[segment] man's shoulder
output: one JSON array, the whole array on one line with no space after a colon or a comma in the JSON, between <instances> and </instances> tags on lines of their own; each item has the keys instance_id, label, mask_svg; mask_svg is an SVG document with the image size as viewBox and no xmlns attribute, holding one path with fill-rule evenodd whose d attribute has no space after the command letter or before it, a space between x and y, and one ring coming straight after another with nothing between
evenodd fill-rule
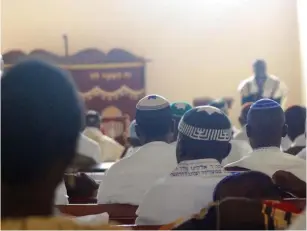
<instances>
[{"instance_id":1,"label":"man's shoulder","mask_svg":"<svg viewBox=\"0 0 307 231\"><path fill-rule=\"evenodd\" d=\"M244 90L247 86L247 85L253 81L254 79L254 77L252 76L248 78L240 82L240 83L238 87L238 91L240 91L240 92Z\"/></svg>"}]
</instances>

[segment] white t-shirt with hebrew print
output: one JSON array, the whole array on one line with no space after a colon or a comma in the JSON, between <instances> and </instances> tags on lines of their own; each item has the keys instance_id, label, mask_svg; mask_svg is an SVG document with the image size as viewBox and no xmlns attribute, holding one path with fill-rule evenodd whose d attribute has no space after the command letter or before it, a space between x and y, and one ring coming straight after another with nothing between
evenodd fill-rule
<instances>
[{"instance_id":1,"label":"white t-shirt with hebrew print","mask_svg":"<svg viewBox=\"0 0 307 231\"><path fill-rule=\"evenodd\" d=\"M156 184L147 192L136 213L138 217L135 224L142 225L158 225L170 223L181 217L188 217L198 212L213 201L213 194L215 187L219 181L229 174L224 171L222 166L217 160L211 159L199 159L201 160L182 161L170 175L156 182Z\"/></svg>"}]
</instances>

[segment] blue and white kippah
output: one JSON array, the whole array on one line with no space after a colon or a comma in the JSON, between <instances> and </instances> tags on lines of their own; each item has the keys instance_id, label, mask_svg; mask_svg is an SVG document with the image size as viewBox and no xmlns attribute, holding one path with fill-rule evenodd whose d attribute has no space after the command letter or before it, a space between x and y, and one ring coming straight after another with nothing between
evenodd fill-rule
<instances>
[{"instance_id":1,"label":"blue and white kippah","mask_svg":"<svg viewBox=\"0 0 307 231\"><path fill-rule=\"evenodd\" d=\"M165 108L170 107L170 103L163 97L158 95L149 95L147 96L146 96L139 101L136 106L136 109L142 111L151 111L160 110Z\"/></svg>"},{"instance_id":2,"label":"blue and white kippah","mask_svg":"<svg viewBox=\"0 0 307 231\"><path fill-rule=\"evenodd\" d=\"M185 114L178 125L178 129L179 133L188 137L195 140L212 141L225 141L227 142L231 140L232 134L231 124L228 118L220 109L210 106L203 106L192 109Z\"/></svg>"},{"instance_id":3,"label":"blue and white kippah","mask_svg":"<svg viewBox=\"0 0 307 231\"><path fill-rule=\"evenodd\" d=\"M279 108L281 107L280 104L279 105L276 101L269 99L261 99L257 101L251 105L250 110L268 109Z\"/></svg>"}]
</instances>

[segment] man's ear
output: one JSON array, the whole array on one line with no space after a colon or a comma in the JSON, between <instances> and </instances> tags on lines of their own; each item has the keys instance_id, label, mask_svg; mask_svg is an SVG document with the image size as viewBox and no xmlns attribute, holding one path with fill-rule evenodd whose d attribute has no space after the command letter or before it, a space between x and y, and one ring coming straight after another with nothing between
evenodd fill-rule
<instances>
[{"instance_id":1,"label":"man's ear","mask_svg":"<svg viewBox=\"0 0 307 231\"><path fill-rule=\"evenodd\" d=\"M288 132L288 125L286 124L285 123L282 129L282 137L286 137Z\"/></svg>"},{"instance_id":2,"label":"man's ear","mask_svg":"<svg viewBox=\"0 0 307 231\"><path fill-rule=\"evenodd\" d=\"M247 137L249 137L250 139L252 132L252 130L250 126L248 125L244 126L246 127L246 131Z\"/></svg>"}]
</instances>

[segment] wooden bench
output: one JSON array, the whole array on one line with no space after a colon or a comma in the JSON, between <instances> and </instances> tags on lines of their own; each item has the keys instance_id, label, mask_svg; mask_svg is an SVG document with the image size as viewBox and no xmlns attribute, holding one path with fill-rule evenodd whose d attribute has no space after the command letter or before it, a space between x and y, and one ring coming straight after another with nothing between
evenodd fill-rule
<instances>
[{"instance_id":1,"label":"wooden bench","mask_svg":"<svg viewBox=\"0 0 307 231\"><path fill-rule=\"evenodd\" d=\"M73 216L82 216L89 215L98 214L106 212L109 214L109 219L118 222L122 224L133 224L135 223L136 215L136 211L138 207L139 206L124 204L88 204L82 205L78 204L80 205L58 205L57 207L60 211L61 213Z\"/></svg>"}]
</instances>

